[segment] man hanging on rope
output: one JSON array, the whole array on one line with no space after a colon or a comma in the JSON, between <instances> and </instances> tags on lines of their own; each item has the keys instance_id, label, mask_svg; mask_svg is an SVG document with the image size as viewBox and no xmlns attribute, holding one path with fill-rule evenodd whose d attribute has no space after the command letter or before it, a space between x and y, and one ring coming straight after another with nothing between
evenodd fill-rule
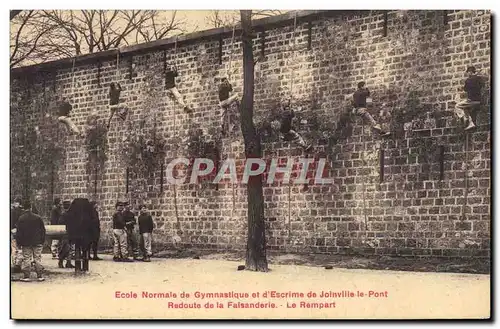
<instances>
[{"instance_id":1,"label":"man hanging on rope","mask_svg":"<svg viewBox=\"0 0 500 329\"><path fill-rule=\"evenodd\" d=\"M166 68L165 77L165 87L168 91L183 108L186 113L191 113L192 111L191 107L185 103L183 97L180 93L176 87L175 78L179 76L177 68L174 66L170 66Z\"/></svg>"},{"instance_id":2,"label":"man hanging on rope","mask_svg":"<svg viewBox=\"0 0 500 329\"><path fill-rule=\"evenodd\" d=\"M232 104L239 104L238 94L236 93L230 96L233 91L231 83L229 81L228 77L223 77L219 86L219 96L220 106L222 110L221 127L222 131L222 135L225 136L227 131L231 131L234 125L229 126L229 110Z\"/></svg>"},{"instance_id":3,"label":"man hanging on rope","mask_svg":"<svg viewBox=\"0 0 500 329\"><path fill-rule=\"evenodd\" d=\"M59 104L58 109L58 121L59 121L65 124L69 130L78 135L82 135L82 134L74 123L71 119L70 117L70 113L72 109L72 105L68 102L64 100Z\"/></svg>"},{"instance_id":4,"label":"man hanging on rope","mask_svg":"<svg viewBox=\"0 0 500 329\"><path fill-rule=\"evenodd\" d=\"M291 109L290 102L289 102L283 106L283 110L278 116L271 124L274 129L278 129L282 135L282 139L288 141L292 141L296 143L301 147L307 152L312 151L312 145L306 143L302 136L293 129L293 120L295 117L295 112Z\"/></svg>"},{"instance_id":5,"label":"man hanging on rope","mask_svg":"<svg viewBox=\"0 0 500 329\"><path fill-rule=\"evenodd\" d=\"M370 95L370 92L366 86L365 88L365 82L363 81L358 83L358 89L354 92L353 97L352 104L354 108L353 112L368 121L374 130L378 131L381 136L386 136L390 135L390 132L384 131L381 127L375 120L372 115L368 112L367 107L367 99Z\"/></svg>"},{"instance_id":6,"label":"man hanging on rope","mask_svg":"<svg viewBox=\"0 0 500 329\"><path fill-rule=\"evenodd\" d=\"M475 66L471 66L467 68L466 72L468 75L464 85L464 90L467 94L467 99L457 104L455 112L458 118L463 121L464 125L467 124L465 131L472 129L476 126L472 117L471 112L473 116L481 103L481 98L483 86L483 82L480 76L477 75Z\"/></svg>"},{"instance_id":7,"label":"man hanging on rope","mask_svg":"<svg viewBox=\"0 0 500 329\"><path fill-rule=\"evenodd\" d=\"M122 89L120 84L118 83L111 83L110 86L109 93L109 97L110 101L109 102L111 111L110 116L108 120L107 128L109 129L110 123L116 111L117 113L118 110L118 116L123 120L127 119L126 118L127 112L127 108L119 108L120 92L121 94Z\"/></svg>"}]
</instances>

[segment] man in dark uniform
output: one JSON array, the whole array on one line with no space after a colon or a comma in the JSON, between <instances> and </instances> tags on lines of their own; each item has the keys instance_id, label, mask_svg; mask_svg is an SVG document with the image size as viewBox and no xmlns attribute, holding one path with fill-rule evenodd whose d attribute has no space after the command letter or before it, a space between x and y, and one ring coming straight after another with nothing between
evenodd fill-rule
<instances>
[{"instance_id":1,"label":"man in dark uniform","mask_svg":"<svg viewBox=\"0 0 500 329\"><path fill-rule=\"evenodd\" d=\"M55 198L53 204L52 210L51 211L51 215L50 224L53 225L58 225L59 220L62 214L62 202L59 198ZM59 240L60 239L52 239L51 246L52 259L57 259Z\"/></svg>"},{"instance_id":2,"label":"man in dark uniform","mask_svg":"<svg viewBox=\"0 0 500 329\"><path fill-rule=\"evenodd\" d=\"M182 96L176 87L175 78L179 76L178 72L177 67L173 66L169 66L166 71L165 74L165 87L167 90L183 108L186 113L191 113L192 111L191 107L185 103L183 98Z\"/></svg>"},{"instance_id":3,"label":"man in dark uniform","mask_svg":"<svg viewBox=\"0 0 500 329\"><path fill-rule=\"evenodd\" d=\"M115 113L118 111L118 115L120 119L125 120L128 111L125 107L119 108L120 94L122 90L121 84L112 82L113 83L110 83L109 95L110 115L108 120L107 127L109 129L111 121Z\"/></svg>"},{"instance_id":4,"label":"man in dark uniform","mask_svg":"<svg viewBox=\"0 0 500 329\"><path fill-rule=\"evenodd\" d=\"M93 252L93 256L92 260L102 260L102 259L98 257L97 252L98 248L98 244L100 237L100 222L98 210L98 205L96 201L93 201L89 204L91 204L93 212L92 215L92 234L91 251Z\"/></svg>"},{"instance_id":5,"label":"man in dark uniform","mask_svg":"<svg viewBox=\"0 0 500 329\"><path fill-rule=\"evenodd\" d=\"M136 220L135 215L131 210L130 204L128 202L124 202L124 210L123 214L125 219L125 224L127 235L127 243L128 247L132 249L133 260L139 260L139 252L137 240L134 230L136 224Z\"/></svg>"},{"instance_id":6,"label":"man in dark uniform","mask_svg":"<svg viewBox=\"0 0 500 329\"><path fill-rule=\"evenodd\" d=\"M368 112L367 105L367 100L370 96L370 92L366 86L365 88L365 82L358 82L358 89L354 92L352 102L354 108L353 112L369 122L373 129L377 131L382 136L386 136L390 135L390 132L384 131L381 127L375 120L372 115Z\"/></svg>"},{"instance_id":7,"label":"man in dark uniform","mask_svg":"<svg viewBox=\"0 0 500 329\"><path fill-rule=\"evenodd\" d=\"M44 281L43 274L43 267L41 263L41 257L43 246L45 239L45 227L42 218L32 212L31 204L29 200L28 200L23 203L23 207L25 211L19 218L17 225L16 238L18 245L21 246L23 259L22 266L22 271L24 275L21 281L30 282L31 263L34 262L35 269L37 276L37 281Z\"/></svg>"},{"instance_id":8,"label":"man in dark uniform","mask_svg":"<svg viewBox=\"0 0 500 329\"><path fill-rule=\"evenodd\" d=\"M293 129L293 121L295 117L295 113L288 102L288 104L284 105L282 111L275 120L271 123L274 129L279 129L279 131L282 135L282 138L287 141L292 141L296 143L301 147L307 152L312 151L312 145L306 143L303 137Z\"/></svg>"},{"instance_id":9,"label":"man in dark uniform","mask_svg":"<svg viewBox=\"0 0 500 329\"><path fill-rule=\"evenodd\" d=\"M11 233L11 266L13 266L13 273L21 273L22 257L22 253L20 248L18 245L15 234ZM10 230L16 229L19 218L23 213L21 206L21 201L19 198L15 198L11 208L10 217Z\"/></svg>"},{"instance_id":10,"label":"man in dark uniform","mask_svg":"<svg viewBox=\"0 0 500 329\"><path fill-rule=\"evenodd\" d=\"M478 108L481 103L481 99L483 86L483 82L480 76L477 75L475 66L471 66L467 68L466 72L468 75L464 85L464 90L467 94L467 99L457 104L455 112L459 119L463 121L464 124L467 124L465 130L469 130L475 128L475 124L471 114L475 114Z\"/></svg>"}]
</instances>

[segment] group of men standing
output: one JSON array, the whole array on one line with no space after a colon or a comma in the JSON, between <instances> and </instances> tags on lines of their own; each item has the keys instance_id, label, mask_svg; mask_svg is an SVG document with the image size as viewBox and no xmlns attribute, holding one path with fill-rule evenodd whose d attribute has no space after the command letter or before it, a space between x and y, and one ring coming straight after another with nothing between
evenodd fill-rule
<instances>
[{"instance_id":1,"label":"group of men standing","mask_svg":"<svg viewBox=\"0 0 500 329\"><path fill-rule=\"evenodd\" d=\"M31 281L30 275L33 265L39 281L43 281L43 267L41 263L41 255L46 236L46 229L42 218L34 212L30 201L25 201L21 204L21 199L15 199L11 208L11 261L14 273L22 272L24 275L21 281ZM154 226L153 220L145 205L139 206L139 215L137 219L128 202L116 202L116 212L113 216L114 261L120 261L129 262L135 260L141 260L149 262L152 255L152 233ZM53 259L58 259L58 268L75 268L71 261L75 256L75 245L66 237L53 239L50 246ZM50 225L64 225L71 220L69 213L71 202L56 198L53 203L50 219ZM100 225L98 203L90 202L93 212L91 218L92 233L90 251L93 255L92 260L101 260L97 254L100 231ZM138 223L141 243L138 243L135 233L135 227ZM144 257L139 259L139 247ZM133 255L133 260L128 256ZM131 247L131 253L128 252Z\"/></svg>"},{"instance_id":2,"label":"group of men standing","mask_svg":"<svg viewBox=\"0 0 500 329\"><path fill-rule=\"evenodd\" d=\"M33 209L29 200L22 202L16 198L12 204L11 213L11 262L14 274L21 272L24 274L21 281L30 281L30 274L32 265L34 265L38 281L43 281L43 267L41 264L41 256L46 236L46 230L45 225L42 219ZM52 257L59 260L58 264L59 268L72 268L76 267L71 263L75 256L75 247L67 237L57 239L52 239L51 248ZM70 201L62 201L56 197L53 204L50 221L50 225L65 225L69 219L67 213L71 205ZM93 211L92 222L92 241L91 245L94 256L90 259L97 260L102 260L97 255L98 243L100 235L100 224L98 212L98 207L96 202L91 202Z\"/></svg>"},{"instance_id":3,"label":"group of men standing","mask_svg":"<svg viewBox=\"0 0 500 329\"><path fill-rule=\"evenodd\" d=\"M134 214L131 210L129 202L118 202L115 204L116 210L113 216L113 238L114 242L113 251L113 260L119 262L131 262L135 260L141 260L149 263L152 255L152 232L154 227L153 220L145 205L139 205L139 216L137 222ZM139 258L139 249L134 228L137 223L139 227L140 239L140 246L143 256L142 260ZM132 255L133 259L128 256Z\"/></svg>"}]
</instances>

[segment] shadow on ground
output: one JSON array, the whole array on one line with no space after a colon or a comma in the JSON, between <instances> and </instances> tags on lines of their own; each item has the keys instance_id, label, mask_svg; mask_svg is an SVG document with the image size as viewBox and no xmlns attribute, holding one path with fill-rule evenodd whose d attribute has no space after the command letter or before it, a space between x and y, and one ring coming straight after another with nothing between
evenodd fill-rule
<instances>
[{"instance_id":1,"label":"shadow on ground","mask_svg":"<svg viewBox=\"0 0 500 329\"><path fill-rule=\"evenodd\" d=\"M490 274L490 259L482 258L427 258L423 257L417 258L413 257L369 256L343 255L307 254L281 254L273 252L268 252L268 261L271 266L274 264L281 265L298 265L319 267L330 266L334 268L359 269L404 271L427 272L466 273L483 274ZM229 252L219 252L199 250L173 250L169 249L160 251L155 253L154 257L165 258L183 259L188 258L239 261L244 265L245 257L245 252L241 251Z\"/></svg>"}]
</instances>

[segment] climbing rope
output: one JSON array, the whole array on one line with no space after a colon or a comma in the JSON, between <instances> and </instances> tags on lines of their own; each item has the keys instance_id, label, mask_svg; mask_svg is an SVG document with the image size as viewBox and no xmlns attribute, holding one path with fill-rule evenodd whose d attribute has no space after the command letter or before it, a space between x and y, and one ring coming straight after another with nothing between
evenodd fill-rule
<instances>
[{"instance_id":1,"label":"climbing rope","mask_svg":"<svg viewBox=\"0 0 500 329\"><path fill-rule=\"evenodd\" d=\"M74 98L74 86L75 74L74 75L75 68L75 64L76 60L75 56L72 60L72 71L71 69L72 78L70 94L72 99ZM69 182L69 174L67 169L67 165L65 165L64 177L64 181L67 182ZM57 130L59 130L58 128Z\"/></svg>"},{"instance_id":2,"label":"climbing rope","mask_svg":"<svg viewBox=\"0 0 500 329\"><path fill-rule=\"evenodd\" d=\"M292 49L292 53L291 60L293 64L295 59L296 37L297 19L297 11L295 11L294 18L294 25L292 38L293 44ZM294 78L294 70L292 69L291 73L290 92L290 103L293 96Z\"/></svg>"},{"instance_id":3,"label":"climbing rope","mask_svg":"<svg viewBox=\"0 0 500 329\"><path fill-rule=\"evenodd\" d=\"M465 136L465 165L464 192L464 201L462 207L462 219L465 220L466 218L466 209L468 201L468 191L469 187L468 180L468 165L469 159L468 161L469 155L468 157L469 151L469 135L466 131Z\"/></svg>"},{"instance_id":4,"label":"climbing rope","mask_svg":"<svg viewBox=\"0 0 500 329\"><path fill-rule=\"evenodd\" d=\"M71 96L74 97L74 86L75 76L74 72L75 70L75 66L76 58L74 57L72 61L72 72L71 70L72 75L71 92Z\"/></svg>"},{"instance_id":5,"label":"climbing rope","mask_svg":"<svg viewBox=\"0 0 500 329\"><path fill-rule=\"evenodd\" d=\"M174 66L176 69L177 65L176 65L177 63L177 49L178 37L177 35L174 43Z\"/></svg>"},{"instance_id":6,"label":"climbing rope","mask_svg":"<svg viewBox=\"0 0 500 329\"><path fill-rule=\"evenodd\" d=\"M464 172L465 170L464 183L464 200L462 206L462 219L465 220L466 218L466 210L468 201L469 183L468 179L469 173L469 134L468 130L465 133L465 165ZM470 31L469 29L470 37L470 48L469 55L470 65L473 66L473 50L472 46L474 37L473 36L473 11L470 11L471 15L470 20ZM470 111L469 114L470 116Z\"/></svg>"},{"instance_id":7,"label":"climbing rope","mask_svg":"<svg viewBox=\"0 0 500 329\"><path fill-rule=\"evenodd\" d=\"M291 229L291 184L289 181L288 186L288 221L287 225L288 237L290 237Z\"/></svg>"},{"instance_id":8,"label":"climbing rope","mask_svg":"<svg viewBox=\"0 0 500 329\"><path fill-rule=\"evenodd\" d=\"M229 80L231 80L232 70L231 72L232 66L232 59L234 50L234 46L235 34L236 24L233 24L232 35L232 37L230 47L230 51L229 64L227 69L226 70L226 76L227 76Z\"/></svg>"},{"instance_id":9,"label":"climbing rope","mask_svg":"<svg viewBox=\"0 0 500 329\"><path fill-rule=\"evenodd\" d=\"M118 82L119 78L119 72L120 58L120 54L119 50L117 50L116 63L116 69L115 78Z\"/></svg>"},{"instance_id":10,"label":"climbing rope","mask_svg":"<svg viewBox=\"0 0 500 329\"><path fill-rule=\"evenodd\" d=\"M297 10L294 13L294 21L292 37L292 54L290 59L294 65L295 57L296 39L297 19ZM288 182L288 224L287 222L288 237L290 237L291 227L291 182ZM295 76L294 74L294 70L292 67L291 71L290 88L290 93L288 103L290 107L292 102L293 96L294 80Z\"/></svg>"},{"instance_id":11,"label":"climbing rope","mask_svg":"<svg viewBox=\"0 0 500 329\"><path fill-rule=\"evenodd\" d=\"M362 194L363 208L363 212L365 224L365 233L367 229L367 221L366 204L366 200L365 193L366 195L365 188L366 190L365 183L365 175L361 175L362 183ZM363 145L362 158L363 168L365 168L366 167L365 154L364 154L366 150L366 144L364 130L364 124L362 124L362 141Z\"/></svg>"},{"instance_id":12,"label":"climbing rope","mask_svg":"<svg viewBox=\"0 0 500 329\"><path fill-rule=\"evenodd\" d=\"M174 244L177 244L176 239L181 238L178 236L180 229L180 223L178 210L177 191L176 184L173 184L173 193L174 209L176 221L176 229L174 235ZM178 36L176 36L174 43L173 65L175 70L177 71L177 52ZM173 114L174 138L177 138L177 132L176 111L176 107L174 104L173 109ZM174 148L174 157L177 158L177 147L178 143L174 143L177 145Z\"/></svg>"},{"instance_id":13,"label":"climbing rope","mask_svg":"<svg viewBox=\"0 0 500 329\"><path fill-rule=\"evenodd\" d=\"M116 83L118 83L119 77L119 71L120 57L120 53L118 49L117 48L116 61L116 66L115 77ZM110 127L111 121L114 115L116 109L113 107L111 107L111 114L109 117L107 125L108 129ZM118 87L117 84L116 87Z\"/></svg>"},{"instance_id":14,"label":"climbing rope","mask_svg":"<svg viewBox=\"0 0 500 329\"><path fill-rule=\"evenodd\" d=\"M471 65L473 64L472 61L473 54L473 50L472 46L474 41L473 28L474 15L472 10L471 9L470 26L470 54L469 54Z\"/></svg>"},{"instance_id":15,"label":"climbing rope","mask_svg":"<svg viewBox=\"0 0 500 329\"><path fill-rule=\"evenodd\" d=\"M366 208L366 194L365 175L362 175L361 180L362 178L362 195L363 207L363 211L365 226L365 236L367 233L367 224L368 224ZM365 151L366 153L366 140L364 127L366 123L362 122L362 141L363 145L362 158L363 168L367 167L366 166ZM366 57L365 60L363 74L363 80L366 84L367 71L368 63L368 58ZM370 24L367 28L368 36L366 39L366 45L368 50L369 46L370 30ZM368 17L371 17L372 12L371 10ZM368 51L366 51L365 55L367 57Z\"/></svg>"}]
</instances>

